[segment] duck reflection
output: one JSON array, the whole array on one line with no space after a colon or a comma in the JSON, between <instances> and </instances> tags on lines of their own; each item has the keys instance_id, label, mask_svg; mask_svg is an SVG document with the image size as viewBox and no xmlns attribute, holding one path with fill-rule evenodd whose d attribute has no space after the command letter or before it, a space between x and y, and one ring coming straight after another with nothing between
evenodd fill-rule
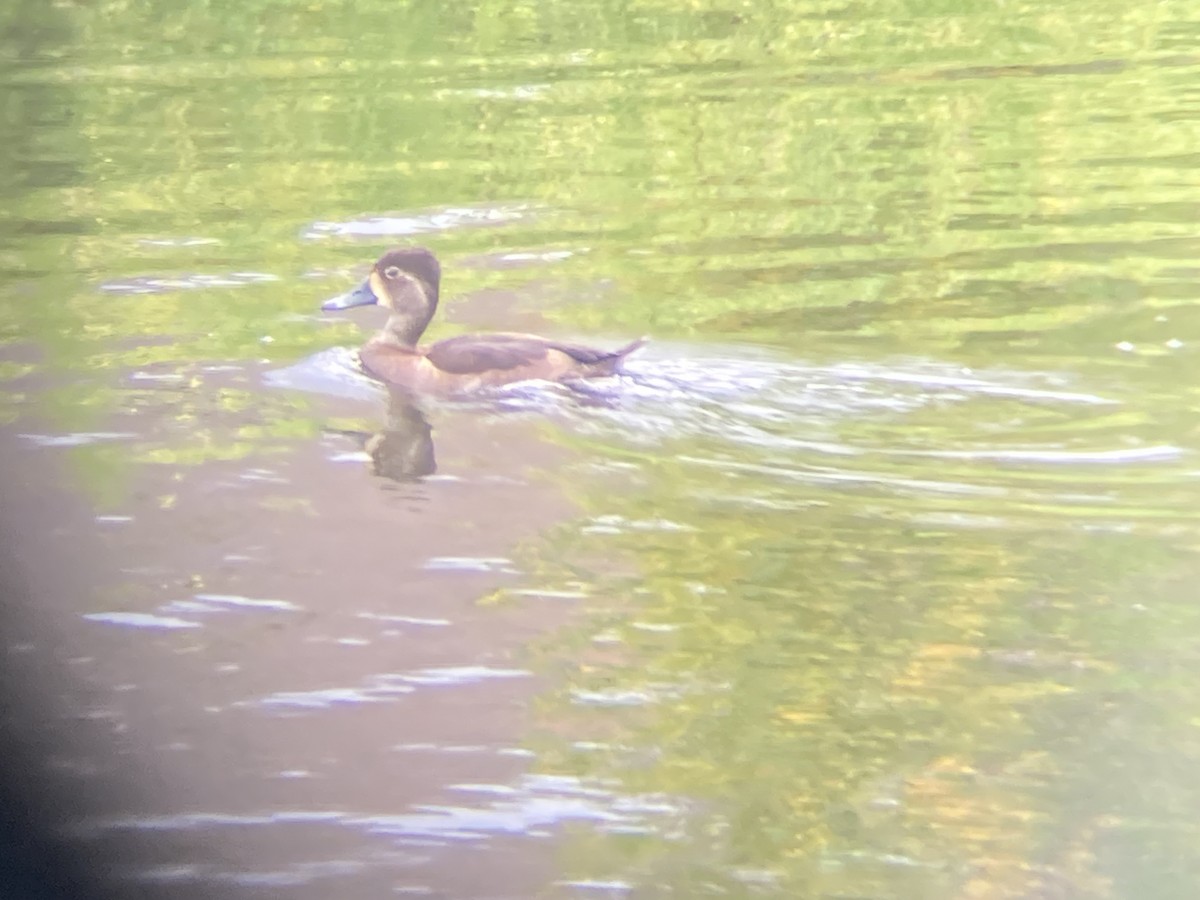
<instances>
[{"instance_id":1,"label":"duck reflection","mask_svg":"<svg viewBox=\"0 0 1200 900\"><path fill-rule=\"evenodd\" d=\"M437 466L431 426L413 396L402 389L392 388L389 392L386 424L382 430L374 433L338 430L334 432L356 438L371 459L373 474L399 482L410 482L435 473Z\"/></svg>"},{"instance_id":2,"label":"duck reflection","mask_svg":"<svg viewBox=\"0 0 1200 900\"><path fill-rule=\"evenodd\" d=\"M437 467L431 426L411 394L399 389L390 389L386 428L368 438L363 448L372 458L374 474L397 481L410 481L436 473Z\"/></svg>"}]
</instances>

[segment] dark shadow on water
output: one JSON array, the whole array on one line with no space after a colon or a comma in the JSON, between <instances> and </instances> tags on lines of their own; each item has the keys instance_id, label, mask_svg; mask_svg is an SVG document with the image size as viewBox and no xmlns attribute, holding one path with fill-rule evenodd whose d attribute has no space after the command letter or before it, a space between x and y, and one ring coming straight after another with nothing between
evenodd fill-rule
<instances>
[{"instance_id":1,"label":"dark shadow on water","mask_svg":"<svg viewBox=\"0 0 1200 900\"><path fill-rule=\"evenodd\" d=\"M113 880L112 872L122 853L101 852L71 839L69 829L96 803L117 802L115 797L98 796L98 792L68 792L47 783L45 768L79 738L45 723L61 714L57 700L64 686L56 681L44 661L34 660L33 654L14 652L12 643L0 662L0 833L0 898L106 900L161 897L163 892ZM10 637L32 633L17 609L32 600L30 586L20 577L18 560L14 560L10 541L0 542L0 634ZM41 721L45 727L35 731L28 724ZM0 520L0 531L13 524ZM130 796L123 796L124 802L137 802ZM207 891L194 896L211 896Z\"/></svg>"}]
</instances>

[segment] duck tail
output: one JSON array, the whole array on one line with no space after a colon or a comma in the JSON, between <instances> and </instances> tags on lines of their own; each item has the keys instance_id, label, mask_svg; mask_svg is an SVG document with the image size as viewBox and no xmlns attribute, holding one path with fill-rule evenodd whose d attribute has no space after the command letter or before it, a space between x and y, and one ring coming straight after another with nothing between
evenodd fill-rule
<instances>
[{"instance_id":1,"label":"duck tail","mask_svg":"<svg viewBox=\"0 0 1200 900\"><path fill-rule=\"evenodd\" d=\"M549 344L551 348L565 354L571 358L577 367L574 371L574 376L586 378L613 375L621 372L624 359L646 343L647 338L643 337L615 350L606 350L574 344Z\"/></svg>"},{"instance_id":2,"label":"duck tail","mask_svg":"<svg viewBox=\"0 0 1200 900\"><path fill-rule=\"evenodd\" d=\"M616 350L609 352L596 368L597 374L610 375L622 373L625 358L639 349L647 343L649 337L643 336Z\"/></svg>"},{"instance_id":3,"label":"duck tail","mask_svg":"<svg viewBox=\"0 0 1200 900\"><path fill-rule=\"evenodd\" d=\"M613 352L613 355L623 358L636 351L646 344L649 340L649 336L642 336L619 349Z\"/></svg>"}]
</instances>

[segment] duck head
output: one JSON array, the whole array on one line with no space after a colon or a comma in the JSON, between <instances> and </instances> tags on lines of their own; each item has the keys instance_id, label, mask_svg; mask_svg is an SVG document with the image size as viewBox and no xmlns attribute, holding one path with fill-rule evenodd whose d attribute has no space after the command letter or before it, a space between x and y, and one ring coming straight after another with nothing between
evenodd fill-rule
<instances>
[{"instance_id":1,"label":"duck head","mask_svg":"<svg viewBox=\"0 0 1200 900\"><path fill-rule=\"evenodd\" d=\"M430 322L437 308L440 279L440 267L435 255L423 248L399 248L387 252L376 262L367 278L357 287L322 303L322 310L339 310L358 306L376 304L388 308L390 315L382 334L407 347L413 347Z\"/></svg>"}]
</instances>

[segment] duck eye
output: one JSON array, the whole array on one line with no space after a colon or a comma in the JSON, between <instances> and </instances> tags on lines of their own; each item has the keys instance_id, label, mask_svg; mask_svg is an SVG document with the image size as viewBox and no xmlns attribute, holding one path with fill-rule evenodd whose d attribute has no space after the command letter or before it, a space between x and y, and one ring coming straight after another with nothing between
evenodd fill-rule
<instances>
[{"instance_id":1,"label":"duck eye","mask_svg":"<svg viewBox=\"0 0 1200 900\"><path fill-rule=\"evenodd\" d=\"M394 279L400 275L400 269L396 266L389 266L384 271L385 278Z\"/></svg>"}]
</instances>

